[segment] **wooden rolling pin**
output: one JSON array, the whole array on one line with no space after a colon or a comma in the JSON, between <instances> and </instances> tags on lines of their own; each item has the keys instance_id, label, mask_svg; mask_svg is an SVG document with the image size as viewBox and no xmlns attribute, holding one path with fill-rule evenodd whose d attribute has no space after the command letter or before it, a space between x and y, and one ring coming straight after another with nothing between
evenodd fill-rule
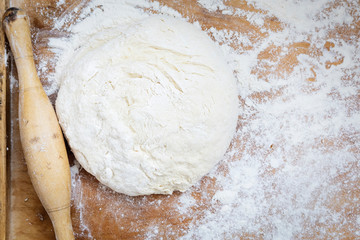
<instances>
[{"instance_id":1,"label":"wooden rolling pin","mask_svg":"<svg viewBox=\"0 0 360 240\"><path fill-rule=\"evenodd\" d=\"M74 239L70 214L70 198L71 192L69 163L62 133L54 110L46 94L38 77L33 57L28 17L24 11L16 8L9 8L5 13L3 17L3 24L7 38L14 56L17 68L19 80L19 121L21 141L24 154L29 174L33 185L44 207L49 215L54 227L56 238L60 240Z\"/></svg>"}]
</instances>

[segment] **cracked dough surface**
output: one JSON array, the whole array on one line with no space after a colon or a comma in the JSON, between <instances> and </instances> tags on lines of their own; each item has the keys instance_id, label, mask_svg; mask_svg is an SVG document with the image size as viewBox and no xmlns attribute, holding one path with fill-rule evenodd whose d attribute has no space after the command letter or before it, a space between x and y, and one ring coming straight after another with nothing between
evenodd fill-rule
<instances>
[{"instance_id":1,"label":"cracked dough surface","mask_svg":"<svg viewBox=\"0 0 360 240\"><path fill-rule=\"evenodd\" d=\"M86 45L76 51L61 77L61 85L56 103L56 108L59 120L73 152L81 165L101 182L116 191L130 195L169 194L176 190L185 191L211 170L217 162L221 160L229 145L235 131L238 113L238 102L235 79L222 54L206 34L189 23L172 18L157 16L111 30L107 29L93 36Z\"/></svg>"}]
</instances>

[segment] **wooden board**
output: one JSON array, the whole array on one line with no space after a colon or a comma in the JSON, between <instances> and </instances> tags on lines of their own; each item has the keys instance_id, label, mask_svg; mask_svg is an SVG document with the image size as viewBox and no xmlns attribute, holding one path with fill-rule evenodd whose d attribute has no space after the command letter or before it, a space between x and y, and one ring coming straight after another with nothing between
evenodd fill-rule
<instances>
[{"instance_id":1,"label":"wooden board","mask_svg":"<svg viewBox=\"0 0 360 240\"><path fill-rule=\"evenodd\" d=\"M5 239L6 230L7 210L7 175L6 152L6 146L7 148L6 139L6 91L7 87L6 70L5 42L4 35L2 28L0 30L0 239ZM0 0L0 14L3 15L5 8L5 0Z\"/></svg>"},{"instance_id":2,"label":"wooden board","mask_svg":"<svg viewBox=\"0 0 360 240\"><path fill-rule=\"evenodd\" d=\"M162 222L155 238L164 237L176 239L187 231L191 223L204 217L202 212L210 207L209 199L215 194L218 189L214 179L206 177L202 180L200 187L194 189L192 194L198 205L190 210L195 214L185 215L177 211L176 207L179 203L180 193L176 193L171 196L128 197L111 191L104 187L91 175L82 170L77 178L77 187L73 191L72 214L74 230L78 239L90 239L89 232L94 239L143 239L147 228L152 224ZM7 239L54 239L54 234L48 217L33 189L28 175L21 148L17 121L18 91L17 85L15 83L9 92L8 129L8 135L10 135L8 161L9 165L7 190L9 194L8 209L8 218L6 228ZM192 0L182 0L178 1L162 0L161 3L176 10L193 21L198 21L205 28L214 27L218 29L229 29L242 32L248 36L253 43L266 37L267 31L281 29L281 24L277 18L267 18L262 30L248 22L244 17L226 16L219 13L211 13ZM77 6L82 1L76 0L67 2L59 8L54 0L13 0L10 5L22 8L27 10L31 20L35 56L53 57L47 45L47 38L61 36L63 32L51 30L55 17L61 15ZM297 63L296 55L313 53L309 43L300 41L289 46L289 54L283 56L282 64L277 71L283 73L290 72ZM240 0L232 0L226 4L251 12L259 11ZM348 198L348 191L352 191L354 196L360 197L360 192L353 189L344 189L340 204L351 205L355 204ZM338 230L345 239L355 239L355 234L350 231L352 222ZM350 30L338 29L343 37L347 38L355 34L360 37L358 30ZM240 232L235 238L254 238L259 237L256 232ZM273 55L272 49L268 49L261 54L263 59L270 59ZM16 78L16 68L12 61L7 68L10 74ZM313 230L308 233L308 239L314 239L317 235L317 226L313 226ZM5 166L1 165L1 184L5 183ZM266 76L271 73L265 69L259 70L259 76ZM334 226L321 226L325 231L332 232ZM241 149L244 144L240 141L233 143ZM2 158L6 152L2 144L0 149ZM41 76L42 83L46 85L46 76ZM7 192L1 187L1 198ZM0 131L4 131L4 124L1 120ZM1 136L0 143L4 144L4 135ZM0 71L5 72L2 67L0 57ZM4 208L2 204L1 216L3 217ZM49 66L49 72L53 71L53 66ZM4 96L6 90L2 91L0 97ZM0 221L3 230L5 224ZM160 206L154 203L161 201ZM3 81L0 86L4 90ZM341 205L333 207L340 209ZM170 232L169 228L177 230ZM37 65L41 59L37 58ZM70 159L74 158L70 152ZM112 209L119 209L114 213ZM2 40L0 36L0 48ZM55 95L50 98L55 99ZM253 96L259 98L263 96ZM1 112L2 116L6 112Z\"/></svg>"}]
</instances>

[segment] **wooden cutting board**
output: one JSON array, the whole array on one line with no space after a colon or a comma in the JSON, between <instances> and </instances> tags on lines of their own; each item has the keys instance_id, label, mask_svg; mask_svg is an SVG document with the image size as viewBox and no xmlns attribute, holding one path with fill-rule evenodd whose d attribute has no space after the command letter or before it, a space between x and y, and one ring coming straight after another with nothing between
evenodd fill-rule
<instances>
[{"instance_id":1,"label":"wooden cutting board","mask_svg":"<svg viewBox=\"0 0 360 240\"><path fill-rule=\"evenodd\" d=\"M192 215L185 215L176 210L179 203L180 192L169 196L156 195L143 197L129 197L121 194L115 193L104 187L93 177L82 169L76 179L76 187L73 191L72 214L74 230L78 239L139 239L143 239L148 228L154 225L160 226L154 238L176 239L187 231L191 223L200 220L203 216L202 212L210 207L209 199L218 191L215 179L207 177L203 178L199 187L193 189L192 194L197 204L191 209ZM50 220L35 193L30 181L21 149L17 118L18 94L18 89L15 83L8 94L7 125L7 145L9 149L7 153L7 168L1 161L0 170L1 187L0 192L1 206L0 239L4 239L5 232L8 239L55 239ZM219 29L228 29L241 32L249 36L250 40L254 42L259 41L267 36L267 31L274 31L282 26L277 18L266 18L263 30L248 22L244 17L223 15L219 12L211 13L192 0L162 0L158 2L176 10L193 21L198 21L204 29L212 27ZM82 1L78 0L69 1L57 8L56 0L13 0L10 5L25 9L29 13L33 36L34 51L36 56L54 57L47 46L47 39L63 35L63 32L51 30L55 18L74 8ZM311 51L307 42L299 42L289 47L289 54L283 56L282 64L277 70L282 73L292 70L293 66L297 64L296 56L300 54L307 54ZM4 99L6 92L4 81L5 67L3 63L4 49L2 33L0 39L0 99L1 103L0 116L0 132L4 131L5 122ZM241 0L230 0L226 4L251 12L258 11ZM7 66L7 76L17 77L13 59ZM254 238L259 235L254 232L241 232L233 238ZM3 160L6 151L4 134L0 140L0 153ZM344 238L354 238L353 233L346 230L346 226L341 230ZM274 53L269 49L262 54L260 58L271 58ZM351 36L354 32L338 29L344 38ZM317 226L313 226L314 231L307 234L311 238L317 238ZM1 11L10 6L9 2L1 1L0 6ZM343 204L355 204L348 199L344 193ZM4 204L6 204L7 216L7 224L4 224ZM241 149L243 143L239 141L233 143ZM46 85L46 76L41 76L42 83ZM74 156L69 152L70 161L73 163ZM53 102L57 96L53 95L49 97ZM49 74L55 66L49 66ZM325 231L333 231L329 225ZM265 77L269 72L262 70ZM6 193L8 202L3 201ZM39 64L39 59L34 60ZM355 193L360 197L359 192Z\"/></svg>"},{"instance_id":2,"label":"wooden cutting board","mask_svg":"<svg viewBox=\"0 0 360 240\"><path fill-rule=\"evenodd\" d=\"M7 195L7 182L6 153L6 100L6 91L7 87L6 80L5 43L4 34L1 27L0 32L0 239L5 239L6 233ZM3 14L5 9L5 0L0 0L0 14Z\"/></svg>"}]
</instances>

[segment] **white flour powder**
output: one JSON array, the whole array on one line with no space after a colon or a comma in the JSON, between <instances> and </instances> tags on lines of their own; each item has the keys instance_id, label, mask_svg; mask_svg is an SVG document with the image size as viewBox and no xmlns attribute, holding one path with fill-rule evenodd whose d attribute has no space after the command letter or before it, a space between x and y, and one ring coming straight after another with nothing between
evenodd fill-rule
<instances>
[{"instance_id":1,"label":"white flour powder","mask_svg":"<svg viewBox=\"0 0 360 240\"><path fill-rule=\"evenodd\" d=\"M210 202L210 207L199 215L194 209L196 203L191 190L181 194L178 212L194 219L182 239L230 239L241 237L241 233L247 233L256 238L277 239L310 238L316 233L318 239L342 238L342 234L348 233L353 238L360 238L359 194L360 172L360 115L359 92L360 81L359 2L351 0L346 2L329 0L311 1L283 0L279 1L249 0L247 5L261 11L245 11L228 1L200 0L196 4L211 13L237 16L260 30L256 32L217 29L213 27L204 30L219 44L238 80L238 92L242 102L244 115L240 116L237 139L221 164L208 175L215 179L219 189L213 197L203 196L204 201ZM71 39L63 38L50 39L49 45L56 54L56 73L48 79L52 84L46 89L49 95L56 91L58 83L54 80L74 50L97 32L120 23L132 22L149 16L150 12L181 17L180 13L172 8L144 0L126 1L106 1L94 0L84 7L74 9L74 13L63 16L56 21L55 28L72 32ZM78 178L77 171L73 168L73 184L74 200L79 207L80 215L82 211L81 182ZM146 230L148 239L157 236L160 222ZM81 17L79 23L66 28L76 12ZM91 236L84 220L79 227ZM269 26L270 21L279 23L276 31ZM167 235L177 234L169 225ZM340 36L336 30L345 31L353 31ZM287 66L288 71L282 71L282 66ZM289 54L297 57L290 59ZM194 23L200 28L201 23Z\"/></svg>"}]
</instances>

